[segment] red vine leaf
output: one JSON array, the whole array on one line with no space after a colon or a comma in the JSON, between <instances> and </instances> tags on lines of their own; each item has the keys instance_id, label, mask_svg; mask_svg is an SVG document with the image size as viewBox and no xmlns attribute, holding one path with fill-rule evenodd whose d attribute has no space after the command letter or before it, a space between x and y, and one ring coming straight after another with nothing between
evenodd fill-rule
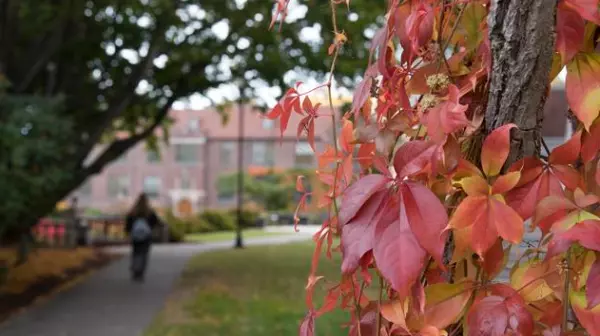
<instances>
[{"instance_id":1,"label":"red vine leaf","mask_svg":"<svg viewBox=\"0 0 600 336\"><path fill-rule=\"evenodd\" d=\"M586 297L588 304L587 309L593 309L600 304L600 259L597 258L595 262L592 264L586 283Z\"/></svg>"},{"instance_id":2,"label":"red vine leaf","mask_svg":"<svg viewBox=\"0 0 600 336\"><path fill-rule=\"evenodd\" d=\"M467 316L467 322L469 335L533 335L534 324L532 315L528 310L525 303L516 291L505 285L495 285L490 287L492 295L479 299L471 308Z\"/></svg>"},{"instance_id":3,"label":"red vine leaf","mask_svg":"<svg viewBox=\"0 0 600 336\"><path fill-rule=\"evenodd\" d=\"M414 140L404 143L396 152L394 158L394 167L398 179L402 179L405 177L421 172L431 161L432 155L434 152L435 148L433 144L427 141L419 140Z\"/></svg>"},{"instance_id":4,"label":"red vine leaf","mask_svg":"<svg viewBox=\"0 0 600 336\"><path fill-rule=\"evenodd\" d=\"M583 292L571 290L569 296L570 302L577 318L577 319L586 330L589 335L600 335L600 306L596 306L596 307L592 309L588 309L589 304L587 301L585 293Z\"/></svg>"},{"instance_id":5,"label":"red vine leaf","mask_svg":"<svg viewBox=\"0 0 600 336\"><path fill-rule=\"evenodd\" d=\"M416 237L419 243L435 260L439 265L443 265L443 251L447 233L444 229L448 223L448 218L444 206L433 192L422 184L415 182L405 182L400 186L401 200L401 205L405 210L408 222L412 231Z\"/></svg>"},{"instance_id":6,"label":"red vine leaf","mask_svg":"<svg viewBox=\"0 0 600 336\"><path fill-rule=\"evenodd\" d=\"M582 17L589 21L593 22L598 25L600 25L600 14L598 11L599 0L564 0L564 4L578 12Z\"/></svg>"},{"instance_id":7,"label":"red vine leaf","mask_svg":"<svg viewBox=\"0 0 600 336\"><path fill-rule=\"evenodd\" d=\"M383 188L389 180L387 177L377 174L370 174L365 176L353 183L344 191L338 217L340 225L343 226L355 217L363 206L372 195Z\"/></svg>"},{"instance_id":8,"label":"red vine leaf","mask_svg":"<svg viewBox=\"0 0 600 336\"><path fill-rule=\"evenodd\" d=\"M517 126L514 124L506 124L496 129L489 134L484 141L481 156L482 168L486 176L491 177L499 174L509 154L510 148L510 130Z\"/></svg>"},{"instance_id":9,"label":"red vine leaf","mask_svg":"<svg viewBox=\"0 0 600 336\"><path fill-rule=\"evenodd\" d=\"M461 105L459 101L460 95L458 88L454 85L450 85L448 89L449 93L446 100L429 110L423 117L423 123L427 128L428 133L432 140L438 144L442 144L446 138L446 135L453 133L463 128L470 123L465 114L468 108L468 105Z\"/></svg>"},{"instance_id":10,"label":"red vine leaf","mask_svg":"<svg viewBox=\"0 0 600 336\"><path fill-rule=\"evenodd\" d=\"M385 198L387 194L387 190L378 190L362 205L356 216L349 221L342 227L341 242L341 249L343 258L341 268L343 273L347 274L352 273L358 268L361 258L369 251L373 248L373 234L374 226L381 213L380 209L387 204Z\"/></svg>"},{"instance_id":11,"label":"red vine leaf","mask_svg":"<svg viewBox=\"0 0 600 336\"><path fill-rule=\"evenodd\" d=\"M314 311L310 310L305 316L299 327L299 336L314 336L315 334L315 328L314 324L315 320L315 315Z\"/></svg>"},{"instance_id":12,"label":"red vine leaf","mask_svg":"<svg viewBox=\"0 0 600 336\"><path fill-rule=\"evenodd\" d=\"M418 278L423 267L426 254L425 250L421 247L411 229L405 207L400 205L399 200L395 199L386 207L381 218L377 223L375 229L375 241L373 251L376 263L380 272L388 281L393 289L399 292L400 296L404 297L408 295L413 284Z\"/></svg>"},{"instance_id":13,"label":"red vine leaf","mask_svg":"<svg viewBox=\"0 0 600 336\"><path fill-rule=\"evenodd\" d=\"M420 1L418 5L414 6L411 13L405 21L407 35L409 36L413 53L418 54L420 48L428 43L432 36L435 16L433 9L430 5L423 1Z\"/></svg>"},{"instance_id":14,"label":"red vine leaf","mask_svg":"<svg viewBox=\"0 0 600 336\"><path fill-rule=\"evenodd\" d=\"M595 122L591 127L589 131L582 136L582 140L581 155L585 164L593 160L597 155L600 150L600 122Z\"/></svg>"},{"instance_id":15,"label":"red vine leaf","mask_svg":"<svg viewBox=\"0 0 600 336\"><path fill-rule=\"evenodd\" d=\"M569 63L569 62L582 47L585 33L585 22L579 13L564 3L560 3L558 7L556 21L556 48L562 57L563 64Z\"/></svg>"}]
</instances>

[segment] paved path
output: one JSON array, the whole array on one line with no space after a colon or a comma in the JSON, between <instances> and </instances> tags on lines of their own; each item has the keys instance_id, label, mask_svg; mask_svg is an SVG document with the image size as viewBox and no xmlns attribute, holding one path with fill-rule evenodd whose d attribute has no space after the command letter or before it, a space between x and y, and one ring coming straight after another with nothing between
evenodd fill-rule
<instances>
[{"instance_id":1,"label":"paved path","mask_svg":"<svg viewBox=\"0 0 600 336\"><path fill-rule=\"evenodd\" d=\"M146 283L140 284L133 283L129 280L127 256L92 275L82 283L11 319L0 327L0 336L136 336L141 335L161 308L189 258L198 253L213 250L231 248L233 242L175 245L153 245ZM312 237L306 233L286 236L250 239L245 240L247 245L271 244L281 244L308 239ZM112 248L117 252L128 252L127 248Z\"/></svg>"}]
</instances>

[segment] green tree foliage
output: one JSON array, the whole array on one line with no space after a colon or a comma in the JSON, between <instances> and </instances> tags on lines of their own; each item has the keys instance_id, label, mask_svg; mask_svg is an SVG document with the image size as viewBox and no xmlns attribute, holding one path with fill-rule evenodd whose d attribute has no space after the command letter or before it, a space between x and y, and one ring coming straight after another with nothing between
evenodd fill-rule
<instances>
[{"instance_id":1,"label":"green tree foliage","mask_svg":"<svg viewBox=\"0 0 600 336\"><path fill-rule=\"evenodd\" d=\"M262 206L265 210L272 211L290 210L295 207L299 196L295 189L295 180L292 178L299 175L310 176L315 172L293 169L282 172L272 172L263 176L251 176L248 174L244 174L244 200L255 202ZM237 191L237 185L238 173L219 175L217 186L220 196L234 196ZM310 188L309 184L306 188Z\"/></svg>"},{"instance_id":2,"label":"green tree foliage","mask_svg":"<svg viewBox=\"0 0 600 336\"><path fill-rule=\"evenodd\" d=\"M290 68L316 76L325 74L329 66L326 55L328 45L333 39L332 28L325 26L327 0L300 1L299 8L312 9L303 16L289 16L280 34L266 31L274 4L270 0L99 0L77 1L0 0L0 84L5 93L1 98L3 131L0 136L3 154L0 158L3 184L17 167L22 168L7 188L16 190L1 193L0 225L19 225L26 231L39 216L49 212L57 202L67 196L90 176L97 173L137 143L146 139L151 146L157 142L153 135L157 127L168 127L168 112L174 102L195 93L203 94L223 84L236 84L241 99L252 99L265 85L278 86L283 90L292 83L283 83L282 79ZM374 22L377 4L356 0L353 8L366 8L359 13L338 13L339 22L349 21L349 35L355 38L345 48L336 72L339 84L351 85L368 55L368 40L373 34L362 34L367 22ZM311 28L320 34L320 40L307 40L302 33ZM34 122L27 113L19 115L22 110L35 112ZM28 135L20 132L32 125Z\"/></svg>"}]
</instances>

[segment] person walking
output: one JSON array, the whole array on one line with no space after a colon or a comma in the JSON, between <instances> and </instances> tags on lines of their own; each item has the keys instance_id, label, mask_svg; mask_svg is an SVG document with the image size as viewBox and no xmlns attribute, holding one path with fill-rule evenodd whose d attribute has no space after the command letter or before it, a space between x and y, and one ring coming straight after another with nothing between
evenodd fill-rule
<instances>
[{"instance_id":1,"label":"person walking","mask_svg":"<svg viewBox=\"0 0 600 336\"><path fill-rule=\"evenodd\" d=\"M134 206L128 214L126 218L126 232L129 236L132 248L131 261L131 273L133 281L143 281L147 265L153 234L153 230L159 223L157 215L152 209L149 203L147 195L142 193L138 198Z\"/></svg>"}]
</instances>

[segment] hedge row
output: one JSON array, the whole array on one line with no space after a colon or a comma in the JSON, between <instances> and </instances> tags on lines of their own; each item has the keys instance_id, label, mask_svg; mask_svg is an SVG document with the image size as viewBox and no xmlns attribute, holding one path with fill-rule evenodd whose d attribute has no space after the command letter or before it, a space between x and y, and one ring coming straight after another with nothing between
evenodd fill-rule
<instances>
[{"instance_id":1,"label":"hedge row","mask_svg":"<svg viewBox=\"0 0 600 336\"><path fill-rule=\"evenodd\" d=\"M208 210L195 216L184 218L179 218L175 216L170 212L166 213L164 220L169 227L170 235L172 241L181 241L186 234L215 232L220 231L228 231L235 230L237 226L237 211L234 209L225 211L221 210ZM256 225L259 215L256 211L244 210L242 214L242 223L243 227L251 227Z\"/></svg>"}]
</instances>

